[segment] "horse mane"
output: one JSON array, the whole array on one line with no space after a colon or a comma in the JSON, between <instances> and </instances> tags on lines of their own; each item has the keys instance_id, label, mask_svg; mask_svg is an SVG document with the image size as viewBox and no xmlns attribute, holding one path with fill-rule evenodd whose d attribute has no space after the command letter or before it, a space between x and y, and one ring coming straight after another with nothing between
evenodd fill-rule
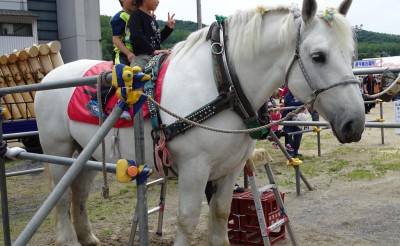
<instances>
[{"instance_id":1,"label":"horse mane","mask_svg":"<svg viewBox=\"0 0 400 246\"><path fill-rule=\"evenodd\" d=\"M355 40L354 31L351 27L351 25L349 21L342 15L338 13L335 13L333 18L332 27L334 28L335 36L342 47L344 47L349 50L354 50L355 48ZM318 14L319 18L324 18L322 14Z\"/></svg>"},{"instance_id":2,"label":"horse mane","mask_svg":"<svg viewBox=\"0 0 400 246\"><path fill-rule=\"evenodd\" d=\"M260 6L255 9L243 10L239 10L234 14L227 18L229 37L228 53L233 62L245 58L251 59L261 51L262 27L263 16L269 13L283 13L286 15L282 21L282 25L277 36L277 41L286 48L291 48L295 45L293 41L295 38L294 24L295 18L299 18L299 10L292 7L283 6L269 7ZM355 46L354 35L350 24L346 18L340 14L335 12L332 24L336 36L343 47L353 50ZM177 57L186 54L197 49L198 46L205 43L209 28L204 28L189 35L187 39L175 45L172 51L172 56ZM318 12L317 17L324 19L322 12Z\"/></svg>"}]
</instances>

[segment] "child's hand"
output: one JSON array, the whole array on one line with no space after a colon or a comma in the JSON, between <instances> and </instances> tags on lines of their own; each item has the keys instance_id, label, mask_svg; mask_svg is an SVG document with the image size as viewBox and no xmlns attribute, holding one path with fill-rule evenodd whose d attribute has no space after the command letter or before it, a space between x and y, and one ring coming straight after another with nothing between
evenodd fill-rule
<instances>
[{"instance_id":1,"label":"child's hand","mask_svg":"<svg viewBox=\"0 0 400 246\"><path fill-rule=\"evenodd\" d=\"M166 54L170 54L170 50L155 50L153 53L153 55L157 55L162 53Z\"/></svg>"},{"instance_id":2,"label":"child's hand","mask_svg":"<svg viewBox=\"0 0 400 246\"><path fill-rule=\"evenodd\" d=\"M171 17L169 11L168 14L167 26L172 29L174 28L175 22L174 18L175 14L171 14L173 15Z\"/></svg>"},{"instance_id":3,"label":"child's hand","mask_svg":"<svg viewBox=\"0 0 400 246\"><path fill-rule=\"evenodd\" d=\"M131 62L134 58L134 56L135 58L134 53L130 52L127 56L128 61Z\"/></svg>"}]
</instances>

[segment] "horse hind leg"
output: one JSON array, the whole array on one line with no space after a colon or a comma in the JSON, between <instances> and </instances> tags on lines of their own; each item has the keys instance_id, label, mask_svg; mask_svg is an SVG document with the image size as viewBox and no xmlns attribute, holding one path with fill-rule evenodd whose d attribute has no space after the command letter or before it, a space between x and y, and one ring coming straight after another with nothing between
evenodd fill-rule
<instances>
[{"instance_id":1,"label":"horse hind leg","mask_svg":"<svg viewBox=\"0 0 400 246\"><path fill-rule=\"evenodd\" d=\"M55 217L56 223L56 240L55 245L58 246L80 246L77 237L74 227L71 220L70 211L72 196L72 191L69 186L65 192L57 203L54 210ZM62 142L64 143L57 143L57 148L47 148L46 143L44 146L44 153L51 155L54 155L66 157L71 157L74 150L73 143ZM64 175L68 170L68 167L64 166L49 164L48 167L53 189L57 185Z\"/></svg>"},{"instance_id":2,"label":"horse hind leg","mask_svg":"<svg viewBox=\"0 0 400 246\"><path fill-rule=\"evenodd\" d=\"M66 245L71 246L81 246L77 239L76 233L72 223L70 214L70 210L72 195L71 189L67 187L67 189L55 206L54 212L56 224L56 239L55 246L62 246ZM49 171L52 181L52 187L54 188L59 181L68 169L67 167L57 166L53 165L49 165Z\"/></svg>"},{"instance_id":3,"label":"horse hind leg","mask_svg":"<svg viewBox=\"0 0 400 246\"><path fill-rule=\"evenodd\" d=\"M100 245L100 240L96 237L92 231L92 227L89 220L87 209L87 201L92 183L97 173L96 171L92 171L87 169L83 169L75 180L71 185L72 191L72 205L71 209L73 222L75 230L77 234L77 238L82 245Z\"/></svg>"}]
</instances>

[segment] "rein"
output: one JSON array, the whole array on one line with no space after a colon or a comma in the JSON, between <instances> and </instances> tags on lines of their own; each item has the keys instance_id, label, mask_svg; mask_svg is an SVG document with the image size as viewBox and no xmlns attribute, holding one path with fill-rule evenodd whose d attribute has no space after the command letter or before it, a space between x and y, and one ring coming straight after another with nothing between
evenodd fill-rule
<instances>
[{"instance_id":1,"label":"rein","mask_svg":"<svg viewBox=\"0 0 400 246\"><path fill-rule=\"evenodd\" d=\"M300 56L300 40L301 22L300 22L297 33L296 40L296 47L294 56L285 75L285 83L288 87L290 73L296 61L299 63L299 66L306 81L310 88L311 88L312 92L309 96L306 102L308 104L310 104L310 108L312 109L317 96L321 93L338 86L353 84L360 84L360 82L355 79L351 79L339 82L324 88L315 89L313 85L312 81L307 72Z\"/></svg>"}]
</instances>

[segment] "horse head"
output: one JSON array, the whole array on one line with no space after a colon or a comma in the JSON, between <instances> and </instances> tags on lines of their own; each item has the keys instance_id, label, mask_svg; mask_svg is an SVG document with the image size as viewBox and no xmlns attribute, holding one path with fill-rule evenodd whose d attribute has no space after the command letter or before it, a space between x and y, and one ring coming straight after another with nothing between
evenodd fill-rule
<instances>
[{"instance_id":1,"label":"horse head","mask_svg":"<svg viewBox=\"0 0 400 246\"><path fill-rule=\"evenodd\" d=\"M297 57L293 59L293 64L289 65L286 82L294 95L304 102L308 101L310 94L316 97L314 108L320 115L330 123L333 133L341 143L346 143L360 141L365 122L364 105L358 82L353 74L351 65L355 47L352 28L345 18L351 4L352 0L344 0L337 9L329 8L321 12L317 12L317 5L315 0L306 0L303 2L302 17L298 22L298 32L296 40ZM296 61L299 65L295 65Z\"/></svg>"}]
</instances>

